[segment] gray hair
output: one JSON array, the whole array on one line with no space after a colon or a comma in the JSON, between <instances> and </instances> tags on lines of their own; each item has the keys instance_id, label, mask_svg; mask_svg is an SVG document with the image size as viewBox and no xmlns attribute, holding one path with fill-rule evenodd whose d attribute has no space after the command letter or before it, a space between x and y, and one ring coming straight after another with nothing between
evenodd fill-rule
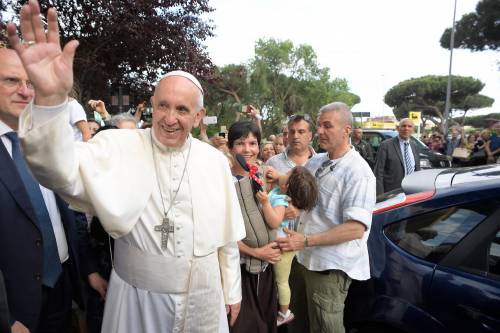
<instances>
[{"instance_id":1,"label":"gray hair","mask_svg":"<svg viewBox=\"0 0 500 333\"><path fill-rule=\"evenodd\" d=\"M342 102L332 102L332 103L325 105L324 106L320 108L319 113L322 114L328 112L336 112L340 115L343 120L345 124L352 127L353 123L353 119L352 114L348 105Z\"/></svg>"},{"instance_id":2,"label":"gray hair","mask_svg":"<svg viewBox=\"0 0 500 333\"><path fill-rule=\"evenodd\" d=\"M118 113L120 114L113 115L110 120L110 124L118 127L120 123L125 122L132 122L135 124L137 123L135 117L129 113Z\"/></svg>"}]
</instances>

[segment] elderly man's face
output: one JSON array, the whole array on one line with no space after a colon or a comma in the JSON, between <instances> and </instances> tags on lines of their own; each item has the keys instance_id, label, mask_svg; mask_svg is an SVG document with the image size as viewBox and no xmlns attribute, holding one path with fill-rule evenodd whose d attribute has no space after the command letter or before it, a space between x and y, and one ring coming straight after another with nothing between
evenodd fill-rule
<instances>
[{"instance_id":1,"label":"elderly man's face","mask_svg":"<svg viewBox=\"0 0 500 333\"><path fill-rule=\"evenodd\" d=\"M197 127L205 114L205 110L199 104L201 92L191 81L183 77L177 76L171 76L163 79L156 88L155 94L152 98L153 112L153 128L156 138L163 144L168 147L179 147L183 145L193 127Z\"/></svg>"},{"instance_id":2,"label":"elderly man's face","mask_svg":"<svg viewBox=\"0 0 500 333\"><path fill-rule=\"evenodd\" d=\"M19 116L26 106L34 98L34 90L26 84L28 77L20 60L15 51L8 49L0 49L0 119L12 128L17 130L17 124Z\"/></svg>"},{"instance_id":3,"label":"elderly man's face","mask_svg":"<svg viewBox=\"0 0 500 333\"><path fill-rule=\"evenodd\" d=\"M399 135L401 138L406 140L409 139L413 132L413 124L410 120L406 119L407 120L402 120L399 125L398 128Z\"/></svg>"}]
</instances>

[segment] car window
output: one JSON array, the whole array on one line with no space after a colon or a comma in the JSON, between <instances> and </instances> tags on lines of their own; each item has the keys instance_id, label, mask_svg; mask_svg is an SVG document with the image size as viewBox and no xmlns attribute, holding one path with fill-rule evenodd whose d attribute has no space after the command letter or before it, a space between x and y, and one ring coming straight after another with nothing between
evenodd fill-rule
<instances>
[{"instance_id":1,"label":"car window","mask_svg":"<svg viewBox=\"0 0 500 333\"><path fill-rule=\"evenodd\" d=\"M391 241L408 252L418 257L437 263L466 235L477 225L488 216L491 207L484 207L481 203L446 208L417 216L385 226L384 232Z\"/></svg>"},{"instance_id":2,"label":"car window","mask_svg":"<svg viewBox=\"0 0 500 333\"><path fill-rule=\"evenodd\" d=\"M384 140L383 137L376 133L364 133L363 136L364 140L365 140L370 143L370 144L375 151L378 150L378 146L379 147L381 142Z\"/></svg>"},{"instance_id":3,"label":"car window","mask_svg":"<svg viewBox=\"0 0 500 333\"><path fill-rule=\"evenodd\" d=\"M500 277L500 230L498 230L494 238L491 243L489 248L488 261L488 266L489 272L490 274L494 274Z\"/></svg>"}]
</instances>

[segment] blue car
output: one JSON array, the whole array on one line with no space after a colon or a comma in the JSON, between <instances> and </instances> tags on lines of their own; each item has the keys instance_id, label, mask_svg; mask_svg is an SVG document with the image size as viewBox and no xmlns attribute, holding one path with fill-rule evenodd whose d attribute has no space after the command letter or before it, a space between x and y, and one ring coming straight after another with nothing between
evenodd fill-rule
<instances>
[{"instance_id":1,"label":"blue car","mask_svg":"<svg viewBox=\"0 0 500 333\"><path fill-rule=\"evenodd\" d=\"M367 281L353 281L346 301L345 320L347 332L423 332L427 333L442 332L500 332L500 164L480 167L459 169L436 169L422 170L404 178L401 189L386 193L379 197L373 216L372 227L368 243L370 257L371 279Z\"/></svg>"}]
</instances>

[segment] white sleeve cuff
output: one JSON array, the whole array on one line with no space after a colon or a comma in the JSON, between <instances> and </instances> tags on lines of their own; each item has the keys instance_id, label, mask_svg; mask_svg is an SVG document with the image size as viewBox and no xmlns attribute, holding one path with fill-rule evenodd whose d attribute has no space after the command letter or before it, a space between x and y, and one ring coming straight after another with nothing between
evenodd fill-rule
<instances>
[{"instance_id":1,"label":"white sleeve cuff","mask_svg":"<svg viewBox=\"0 0 500 333\"><path fill-rule=\"evenodd\" d=\"M343 220L344 222L348 220L354 220L359 222L365 225L367 230L369 230L371 226L372 216L372 212L360 207L350 207L346 209L344 209L343 216Z\"/></svg>"},{"instance_id":2,"label":"white sleeve cuff","mask_svg":"<svg viewBox=\"0 0 500 333\"><path fill-rule=\"evenodd\" d=\"M59 105L53 106L39 106L33 104L32 111L33 126L41 125L55 118L66 109L68 103L67 99L66 101Z\"/></svg>"}]
</instances>

